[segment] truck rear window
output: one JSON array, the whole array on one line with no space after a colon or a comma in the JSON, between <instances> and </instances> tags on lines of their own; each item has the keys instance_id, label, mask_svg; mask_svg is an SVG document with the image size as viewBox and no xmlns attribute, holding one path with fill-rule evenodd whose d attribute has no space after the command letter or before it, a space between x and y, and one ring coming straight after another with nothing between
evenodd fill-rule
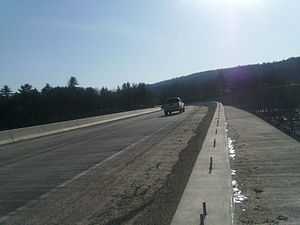
<instances>
[{"instance_id":1,"label":"truck rear window","mask_svg":"<svg viewBox=\"0 0 300 225\"><path fill-rule=\"evenodd\" d=\"M173 99L168 99L167 102L168 103L170 104L179 102L179 100L175 98Z\"/></svg>"}]
</instances>

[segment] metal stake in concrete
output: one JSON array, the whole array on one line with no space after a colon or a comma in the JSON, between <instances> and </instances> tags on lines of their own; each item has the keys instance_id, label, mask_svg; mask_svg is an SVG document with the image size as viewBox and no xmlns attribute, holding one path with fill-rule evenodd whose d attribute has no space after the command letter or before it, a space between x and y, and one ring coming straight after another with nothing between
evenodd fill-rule
<instances>
[{"instance_id":1,"label":"metal stake in concrete","mask_svg":"<svg viewBox=\"0 0 300 225\"><path fill-rule=\"evenodd\" d=\"M215 134L217 134L217 130L216 128Z\"/></svg>"},{"instance_id":2,"label":"metal stake in concrete","mask_svg":"<svg viewBox=\"0 0 300 225\"><path fill-rule=\"evenodd\" d=\"M213 158L211 156L210 158L210 162L209 169L209 173L213 172L212 171L213 162Z\"/></svg>"},{"instance_id":3,"label":"metal stake in concrete","mask_svg":"<svg viewBox=\"0 0 300 225\"><path fill-rule=\"evenodd\" d=\"M203 207L203 215L206 216L207 215L206 202L204 202L202 203Z\"/></svg>"},{"instance_id":4,"label":"metal stake in concrete","mask_svg":"<svg viewBox=\"0 0 300 225\"><path fill-rule=\"evenodd\" d=\"M200 225L204 225L204 218L205 218L203 214L200 214Z\"/></svg>"},{"instance_id":5,"label":"metal stake in concrete","mask_svg":"<svg viewBox=\"0 0 300 225\"><path fill-rule=\"evenodd\" d=\"M214 139L213 146L215 149L216 145L216 139Z\"/></svg>"}]
</instances>

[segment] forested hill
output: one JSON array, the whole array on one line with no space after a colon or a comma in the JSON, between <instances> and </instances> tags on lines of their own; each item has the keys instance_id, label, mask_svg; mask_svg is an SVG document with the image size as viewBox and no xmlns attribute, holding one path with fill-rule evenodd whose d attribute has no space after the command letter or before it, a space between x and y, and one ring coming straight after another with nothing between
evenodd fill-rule
<instances>
[{"instance_id":1,"label":"forested hill","mask_svg":"<svg viewBox=\"0 0 300 225\"><path fill-rule=\"evenodd\" d=\"M289 134L300 139L300 57L277 62L243 66L197 73L170 80L164 81L150 85L150 89L159 97L161 101L170 96L181 96L186 102L216 100L225 104L240 107L250 111L258 115Z\"/></svg>"},{"instance_id":2,"label":"forested hill","mask_svg":"<svg viewBox=\"0 0 300 225\"><path fill-rule=\"evenodd\" d=\"M156 83L150 85L151 90L159 95L162 99L168 96L178 95L183 97L187 101L202 100L217 99L224 98L224 95L227 95L236 91L240 91L255 88L252 93L258 88L285 85L291 85L300 83L300 57L297 57L277 62L234 67L232 68L220 69L196 73Z\"/></svg>"}]
</instances>

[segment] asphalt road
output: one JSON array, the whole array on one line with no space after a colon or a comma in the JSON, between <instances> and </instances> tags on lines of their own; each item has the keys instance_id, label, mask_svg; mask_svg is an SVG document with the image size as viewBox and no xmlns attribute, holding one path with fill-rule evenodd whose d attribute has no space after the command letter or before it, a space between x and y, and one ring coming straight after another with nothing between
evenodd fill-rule
<instances>
[{"instance_id":1,"label":"asphalt road","mask_svg":"<svg viewBox=\"0 0 300 225\"><path fill-rule=\"evenodd\" d=\"M123 149L156 132L161 129L168 129L172 130L173 125L183 120L191 111L188 107L186 113L165 117L159 112L115 122L54 135L7 145L0 146L0 218L22 206L70 179L83 171L115 154Z\"/></svg>"}]
</instances>

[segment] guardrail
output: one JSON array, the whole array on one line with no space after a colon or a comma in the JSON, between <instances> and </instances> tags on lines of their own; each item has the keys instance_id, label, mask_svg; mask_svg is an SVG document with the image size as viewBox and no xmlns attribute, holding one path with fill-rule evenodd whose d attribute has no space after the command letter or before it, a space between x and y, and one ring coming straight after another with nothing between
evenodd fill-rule
<instances>
[{"instance_id":1,"label":"guardrail","mask_svg":"<svg viewBox=\"0 0 300 225\"><path fill-rule=\"evenodd\" d=\"M0 145L7 144L30 139L63 132L86 127L97 125L105 123L119 120L129 118L146 114L162 110L158 107L154 108L129 111L125 112L111 114L92 117L85 118L74 120L53 123L35 126L15 129L2 131L0 133Z\"/></svg>"}]
</instances>

